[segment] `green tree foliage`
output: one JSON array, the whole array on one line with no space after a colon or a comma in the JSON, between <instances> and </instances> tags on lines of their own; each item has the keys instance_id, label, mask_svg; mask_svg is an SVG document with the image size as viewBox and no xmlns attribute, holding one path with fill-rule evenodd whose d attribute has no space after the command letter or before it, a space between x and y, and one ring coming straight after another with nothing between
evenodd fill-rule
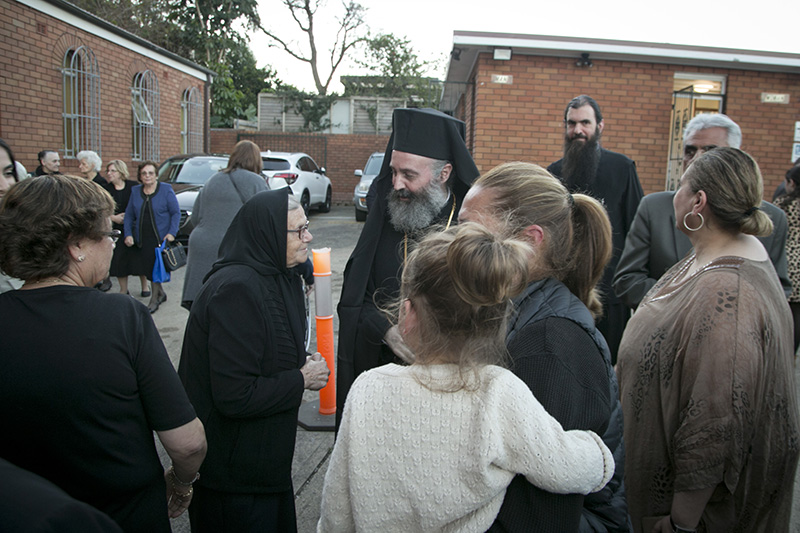
<instances>
[{"instance_id":1,"label":"green tree foliage","mask_svg":"<svg viewBox=\"0 0 800 533\"><path fill-rule=\"evenodd\" d=\"M249 32L261 27L257 0L116 0L72 0L75 5L142 38L214 71L217 75L212 84L211 127L231 127L233 119L255 114L258 93L280 85L275 72L269 68L258 68L246 37L236 31L243 26Z\"/></svg>"},{"instance_id":2,"label":"green tree foliage","mask_svg":"<svg viewBox=\"0 0 800 533\"><path fill-rule=\"evenodd\" d=\"M181 53L182 31L169 18L171 7L171 0L71 0L74 5L133 34L145 39L161 47L188 58L187 54Z\"/></svg>"},{"instance_id":3,"label":"green tree foliage","mask_svg":"<svg viewBox=\"0 0 800 533\"><path fill-rule=\"evenodd\" d=\"M284 112L294 112L303 117L304 122L303 131L312 132L317 132L329 128L331 125L329 114L330 108L339 96L337 94L323 95L308 93L290 85L280 85L276 90L270 91L283 99Z\"/></svg>"},{"instance_id":4,"label":"green tree foliage","mask_svg":"<svg viewBox=\"0 0 800 533\"><path fill-rule=\"evenodd\" d=\"M262 28L265 34L273 41L273 45L282 49L297 60L307 63L310 67L317 91L319 95L326 95L331 82L335 73L349 52L368 40L364 18L366 9L355 1L343 2L344 14L336 20L338 27L335 41L329 50L329 63L330 71L326 78L320 71L320 64L321 58L317 45L317 37L315 33L315 18L318 8L323 4L323 0L282 0L283 5L288 8L297 27L306 36L308 47L304 51L289 38L280 36L278 30Z\"/></svg>"},{"instance_id":5,"label":"green tree foliage","mask_svg":"<svg viewBox=\"0 0 800 533\"><path fill-rule=\"evenodd\" d=\"M356 60L357 64L371 71L371 75L361 76L344 76L341 81L345 87L345 96L379 96L405 98L411 105L419 107L431 106L436 107L438 103L438 96L441 91L441 83L437 79L424 76L424 72L431 67L431 62L419 60L408 39L390 34L383 34L372 38L367 42L364 59Z\"/></svg>"}]
</instances>

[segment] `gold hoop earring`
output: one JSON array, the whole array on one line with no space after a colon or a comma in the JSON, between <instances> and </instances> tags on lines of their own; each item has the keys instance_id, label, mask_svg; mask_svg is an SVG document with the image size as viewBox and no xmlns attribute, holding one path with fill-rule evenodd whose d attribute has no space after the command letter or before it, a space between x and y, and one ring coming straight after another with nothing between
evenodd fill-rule
<instances>
[{"instance_id":1,"label":"gold hoop earring","mask_svg":"<svg viewBox=\"0 0 800 533\"><path fill-rule=\"evenodd\" d=\"M694 214L690 212L687 212L683 218L683 224L684 226L688 231L695 232L701 229L704 225L704 217L699 213L695 213L700 219L700 224L698 227L694 228L689 227L686 221L687 217L691 214Z\"/></svg>"}]
</instances>

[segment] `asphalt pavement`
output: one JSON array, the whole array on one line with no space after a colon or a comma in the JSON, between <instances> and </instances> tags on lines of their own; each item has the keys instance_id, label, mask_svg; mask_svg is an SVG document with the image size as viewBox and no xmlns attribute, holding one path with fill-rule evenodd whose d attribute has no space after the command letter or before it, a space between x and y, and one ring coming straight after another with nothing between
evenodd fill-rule
<instances>
[{"instance_id":1,"label":"asphalt pavement","mask_svg":"<svg viewBox=\"0 0 800 533\"><path fill-rule=\"evenodd\" d=\"M319 513L323 481L334 442L332 431L307 431L298 427L297 439L293 464L293 482L296 500L298 531L304 533L315 531ZM331 249L332 292L334 308L340 297L344 267L359 237L363 223L356 222L353 207L333 206L330 212L325 214L312 211L309 216L310 228L313 238L310 249L321 249L327 247ZM188 312L180 304L185 268L172 273L172 280L164 285L168 299L153 316L154 320L171 359L177 369ZM189 533L188 517L184 515L172 521L172 528L175 533ZM316 343L315 326L313 317L315 306L313 291L308 302L312 311L311 351L315 350ZM138 279L129 278L130 292L146 305L149 299L138 297L140 289ZM319 393L305 391L303 403L319 400ZM168 466L171 462L159 444L159 452L163 462ZM334 312L334 338L338 339L338 316ZM113 290L119 290L115 279Z\"/></svg>"}]
</instances>

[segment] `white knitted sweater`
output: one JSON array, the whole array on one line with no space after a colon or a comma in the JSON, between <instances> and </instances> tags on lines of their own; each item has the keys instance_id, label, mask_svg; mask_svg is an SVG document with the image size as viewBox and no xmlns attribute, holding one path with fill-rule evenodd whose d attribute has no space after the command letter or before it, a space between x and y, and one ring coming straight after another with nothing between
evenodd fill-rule
<instances>
[{"instance_id":1,"label":"white knitted sweater","mask_svg":"<svg viewBox=\"0 0 800 533\"><path fill-rule=\"evenodd\" d=\"M454 365L404 366L389 364L362 374L350 389L338 436L325 479L318 532L361 531L392 532L432 531L453 532L483 532L492 524L502 504L506 489L516 472L524 474L531 483L553 493L590 493L601 489L614 473L614 458L598 436L589 431L566 431L547 413L521 380L505 369L489 365L480 371L477 389L442 393L436 385L449 383L457 369Z\"/></svg>"}]
</instances>

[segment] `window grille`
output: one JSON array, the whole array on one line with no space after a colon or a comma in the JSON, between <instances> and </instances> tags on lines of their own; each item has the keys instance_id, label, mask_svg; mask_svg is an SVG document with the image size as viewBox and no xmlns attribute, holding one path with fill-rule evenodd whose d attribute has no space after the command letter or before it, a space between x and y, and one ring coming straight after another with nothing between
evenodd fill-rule
<instances>
[{"instance_id":1,"label":"window grille","mask_svg":"<svg viewBox=\"0 0 800 533\"><path fill-rule=\"evenodd\" d=\"M197 153L202 152L203 148L202 109L200 93L196 87L190 87L184 91L181 99L182 149L183 153Z\"/></svg>"},{"instance_id":2,"label":"window grille","mask_svg":"<svg viewBox=\"0 0 800 533\"><path fill-rule=\"evenodd\" d=\"M135 74L131 89L132 133L132 159L140 161L149 160L160 161L160 96L157 77L150 69Z\"/></svg>"},{"instance_id":3,"label":"window grille","mask_svg":"<svg viewBox=\"0 0 800 533\"><path fill-rule=\"evenodd\" d=\"M96 58L92 50L82 45L68 49L62 63L62 80L64 143L64 157L73 158L82 150L90 150L101 154L100 89L100 76Z\"/></svg>"}]
</instances>

